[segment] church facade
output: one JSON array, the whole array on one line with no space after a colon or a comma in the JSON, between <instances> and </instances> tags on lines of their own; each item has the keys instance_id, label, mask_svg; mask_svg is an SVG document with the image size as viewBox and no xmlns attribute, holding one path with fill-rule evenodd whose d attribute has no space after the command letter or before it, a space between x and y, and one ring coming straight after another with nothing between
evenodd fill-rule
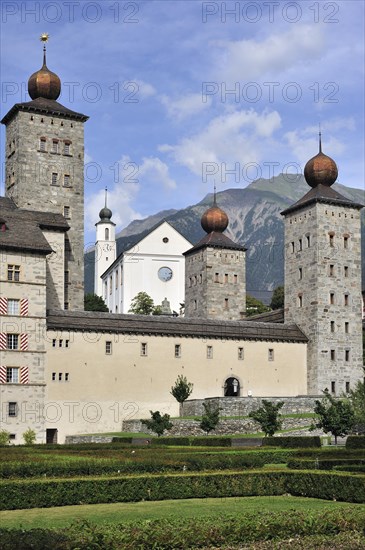
<instances>
[{"instance_id":1,"label":"church facade","mask_svg":"<svg viewBox=\"0 0 365 550\"><path fill-rule=\"evenodd\" d=\"M38 442L63 442L66 435L119 431L123 420L148 416L151 409L178 416L178 405L169 391L180 373L194 384L193 398L222 396L289 397L319 395L326 388L335 396L347 391L362 377L361 271L360 250L360 206L331 190L337 175L336 163L321 151L307 163L305 177L311 189L302 199L282 213L285 219L285 311L245 318L245 249L223 234L230 220L215 202L201 218L206 237L192 247L187 242L184 277L186 308L184 317L146 316L83 312L83 125L88 117L72 111L57 102L61 84L57 75L48 70L44 51L43 67L28 79L31 101L15 105L2 120L6 127L6 196L0 199L0 248L2 257L0 279L0 429L8 430L14 443L22 443L22 433L29 428L36 430ZM106 234L111 217L106 206L98 229L107 243L113 234ZM162 266L173 270L164 257ZM31 177L34 171L41 175L37 178Z\"/></svg>"}]
</instances>

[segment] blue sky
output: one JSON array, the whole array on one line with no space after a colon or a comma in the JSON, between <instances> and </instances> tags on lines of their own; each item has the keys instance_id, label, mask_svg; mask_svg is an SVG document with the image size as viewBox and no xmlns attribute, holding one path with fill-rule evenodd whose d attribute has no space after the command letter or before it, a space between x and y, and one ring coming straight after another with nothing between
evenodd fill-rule
<instances>
[{"instance_id":1,"label":"blue sky","mask_svg":"<svg viewBox=\"0 0 365 550\"><path fill-rule=\"evenodd\" d=\"M63 88L59 102L72 109L91 116L85 127L86 178L85 183L85 243L94 242L94 224L103 205L104 187L109 188L109 202L118 231L131 221L164 209L185 207L202 199L216 185L218 191L232 187L245 187L257 177L271 178L272 173L299 171L318 150L318 126L321 122L324 152L335 158L339 168L339 182L353 187L364 188L364 2L357 0L330 2L299 1L203 2L199 0L95 1L20 2L3 0L1 7L1 34L2 116L16 103L30 99L25 94L28 77L42 65L42 45L38 39L42 31L50 34L47 57L47 66L61 77ZM2 167L5 131L1 128L1 157Z\"/></svg>"}]
</instances>

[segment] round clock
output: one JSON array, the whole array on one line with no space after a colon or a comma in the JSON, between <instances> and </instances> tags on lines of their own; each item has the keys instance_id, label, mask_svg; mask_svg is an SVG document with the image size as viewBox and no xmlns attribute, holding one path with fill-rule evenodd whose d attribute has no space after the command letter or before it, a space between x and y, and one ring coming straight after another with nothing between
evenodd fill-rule
<instances>
[{"instance_id":1,"label":"round clock","mask_svg":"<svg viewBox=\"0 0 365 550\"><path fill-rule=\"evenodd\" d=\"M173 274L172 270L168 267L161 267L158 271L158 276L160 280L166 282L172 279Z\"/></svg>"}]
</instances>

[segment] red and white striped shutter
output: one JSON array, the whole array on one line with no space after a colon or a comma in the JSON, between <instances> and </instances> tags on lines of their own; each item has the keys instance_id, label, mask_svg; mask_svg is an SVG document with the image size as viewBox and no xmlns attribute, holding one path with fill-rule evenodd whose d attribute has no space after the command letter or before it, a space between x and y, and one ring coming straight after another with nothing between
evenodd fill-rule
<instances>
[{"instance_id":1,"label":"red and white striped shutter","mask_svg":"<svg viewBox=\"0 0 365 550\"><path fill-rule=\"evenodd\" d=\"M7 347L7 334L5 333L0 333L0 350L5 350Z\"/></svg>"},{"instance_id":2,"label":"red and white striped shutter","mask_svg":"<svg viewBox=\"0 0 365 550\"><path fill-rule=\"evenodd\" d=\"M0 383L2 384L6 383L6 366L0 366Z\"/></svg>"},{"instance_id":3,"label":"red and white striped shutter","mask_svg":"<svg viewBox=\"0 0 365 550\"><path fill-rule=\"evenodd\" d=\"M22 333L20 336L20 347L21 351L24 351L28 350L28 334L26 333Z\"/></svg>"},{"instance_id":4,"label":"red and white striped shutter","mask_svg":"<svg viewBox=\"0 0 365 550\"><path fill-rule=\"evenodd\" d=\"M27 366L24 366L20 368L20 383L23 384L28 384L29 382L29 370Z\"/></svg>"},{"instance_id":5,"label":"red and white striped shutter","mask_svg":"<svg viewBox=\"0 0 365 550\"><path fill-rule=\"evenodd\" d=\"M0 315L6 315L7 313L7 298L3 297L0 297Z\"/></svg>"},{"instance_id":6,"label":"red and white striped shutter","mask_svg":"<svg viewBox=\"0 0 365 550\"><path fill-rule=\"evenodd\" d=\"M28 314L28 299L25 298L20 300L20 315L23 316L27 316Z\"/></svg>"}]
</instances>

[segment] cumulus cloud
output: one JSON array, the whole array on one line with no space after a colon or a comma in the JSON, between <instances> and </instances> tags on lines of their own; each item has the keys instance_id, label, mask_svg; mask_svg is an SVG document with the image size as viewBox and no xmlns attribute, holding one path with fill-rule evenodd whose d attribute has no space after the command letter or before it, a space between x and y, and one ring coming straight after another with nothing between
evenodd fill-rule
<instances>
[{"instance_id":1,"label":"cumulus cloud","mask_svg":"<svg viewBox=\"0 0 365 550\"><path fill-rule=\"evenodd\" d=\"M270 138L281 125L281 119L279 113L275 111L270 112L265 110L260 114L253 110L241 111L232 112L213 118L206 128L196 135L182 139L177 145L161 145L159 149L163 152L171 154L177 163L186 167L195 174L201 176L203 163L212 162L217 163L256 162L260 160L262 148L266 139Z\"/></svg>"},{"instance_id":2,"label":"cumulus cloud","mask_svg":"<svg viewBox=\"0 0 365 550\"><path fill-rule=\"evenodd\" d=\"M197 114L211 105L212 101L209 96L205 102L203 102L202 94L198 94L188 94L179 98L174 100L166 95L162 95L160 98L161 103L166 107L168 115L171 118L180 121L186 118Z\"/></svg>"},{"instance_id":3,"label":"cumulus cloud","mask_svg":"<svg viewBox=\"0 0 365 550\"><path fill-rule=\"evenodd\" d=\"M156 90L151 84L139 79L133 79L133 81L138 87L138 94L141 99L145 99L152 96L156 95L157 91Z\"/></svg>"},{"instance_id":4,"label":"cumulus cloud","mask_svg":"<svg viewBox=\"0 0 365 550\"><path fill-rule=\"evenodd\" d=\"M157 157L150 157L148 158L143 158L143 161L139 168L139 176L151 182L161 185L166 189L172 189L176 188L176 182L170 177L169 172L169 167Z\"/></svg>"}]
</instances>

